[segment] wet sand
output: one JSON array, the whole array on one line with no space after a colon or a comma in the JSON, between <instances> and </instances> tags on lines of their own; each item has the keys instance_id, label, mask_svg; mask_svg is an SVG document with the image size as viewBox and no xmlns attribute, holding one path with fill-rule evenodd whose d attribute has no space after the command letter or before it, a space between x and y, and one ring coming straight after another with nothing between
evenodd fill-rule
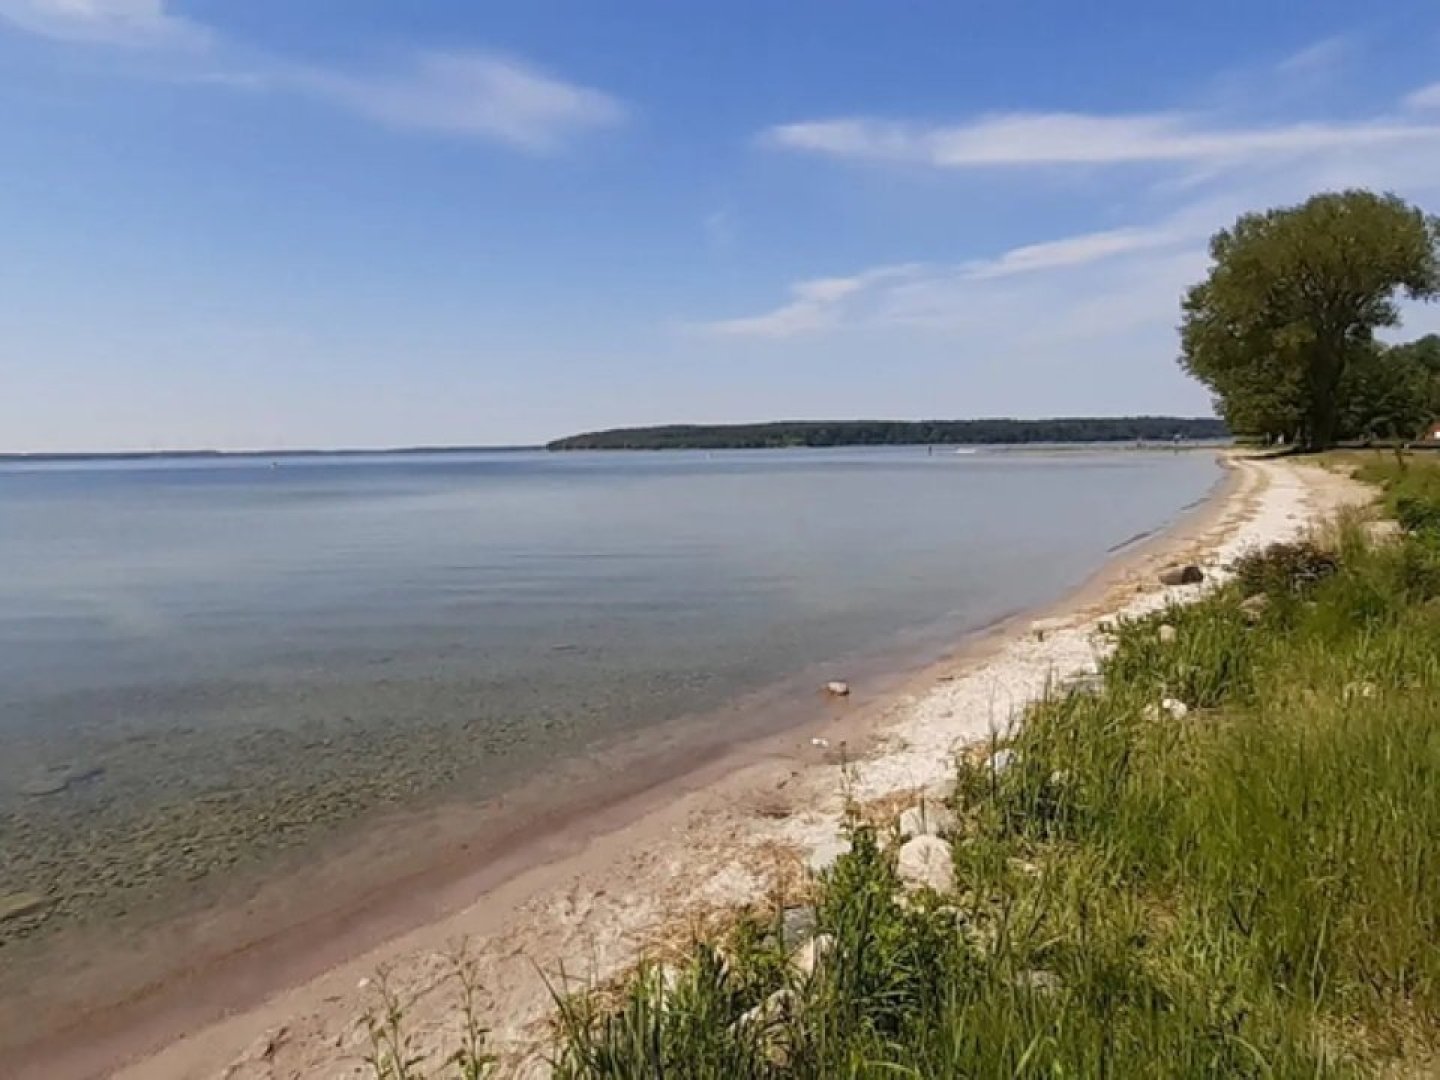
<instances>
[{"instance_id":1,"label":"wet sand","mask_svg":"<svg viewBox=\"0 0 1440 1080\"><path fill-rule=\"evenodd\" d=\"M387 822L334 860L268 882L239 907L222 907L146 939L131 960L155 978L123 1004L100 1012L73 1011L67 1024L13 1059L23 1076L108 1076L118 1061L134 1061L122 1075L139 1077L347 1075L359 1064L364 1032L355 1026L373 991L359 986L380 965L393 966L393 984L411 1003L422 1049L440 1051L454 1034L453 993L445 977L447 943L465 937L481 969L490 1020L515 1072L526 1072L542 1039L549 997L542 974L605 978L699 917L763 895L779 882L798 888L807 853L833 837L842 743L868 796L894 797L943 783L952 749L1004 722L1044 678L1094 661L1083 627L1095 619L1157 596L1149 586L1162 563L1211 559L1237 544L1282 536L1335 501L1301 465L1241 462L1210 500L1162 535L1137 540L1083 588L1047 613L1009 620L916 673L860 673L851 700L826 702L815 696L781 737L756 738L744 720L795 697L737 702L726 739L698 748L692 740L619 749L597 768L550 778L545 790L518 793L501 804ZM163 974L179 950L194 961L180 976ZM556 808L553 790L562 784L571 796ZM357 889L367 872L380 885ZM99 935L96 950L116 948Z\"/></svg>"}]
</instances>

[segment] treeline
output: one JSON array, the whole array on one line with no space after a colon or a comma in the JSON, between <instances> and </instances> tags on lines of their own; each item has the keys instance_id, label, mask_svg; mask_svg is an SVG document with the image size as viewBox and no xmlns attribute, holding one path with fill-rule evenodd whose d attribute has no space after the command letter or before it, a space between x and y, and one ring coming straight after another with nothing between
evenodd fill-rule
<instances>
[{"instance_id":1,"label":"treeline","mask_svg":"<svg viewBox=\"0 0 1440 1080\"><path fill-rule=\"evenodd\" d=\"M606 430L567 437L547 444L550 450L770 449L800 447L903 445L947 445L1116 442L1224 439L1229 434L1223 421L1214 418L1138 417L1059 418L1031 420L1002 418L953 421L814 421L727 425L676 425Z\"/></svg>"}]
</instances>

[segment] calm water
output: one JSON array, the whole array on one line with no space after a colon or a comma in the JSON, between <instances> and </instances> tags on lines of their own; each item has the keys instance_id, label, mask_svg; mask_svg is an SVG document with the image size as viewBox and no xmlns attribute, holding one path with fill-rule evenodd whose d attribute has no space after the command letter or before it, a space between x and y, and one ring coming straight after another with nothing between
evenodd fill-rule
<instances>
[{"instance_id":1,"label":"calm water","mask_svg":"<svg viewBox=\"0 0 1440 1080\"><path fill-rule=\"evenodd\" d=\"M252 845L297 843L313 830L440 790L484 796L558 755L574 755L627 731L708 709L811 665L836 675L910 631L959 633L1053 598L1095 569L1114 546L1172 519L1218 480L1211 454L1118 451L937 453L897 450L639 454L498 453L448 456L0 467L0 893L19 887L53 896L63 917L157 893L175 876L194 879L242 861ZM157 834L220 857L161 854L134 845Z\"/></svg>"}]
</instances>

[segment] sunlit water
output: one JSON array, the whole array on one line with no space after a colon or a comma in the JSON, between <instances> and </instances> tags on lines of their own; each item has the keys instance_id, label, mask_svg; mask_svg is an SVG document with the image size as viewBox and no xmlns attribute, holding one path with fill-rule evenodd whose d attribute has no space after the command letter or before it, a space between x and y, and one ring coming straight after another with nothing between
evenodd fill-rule
<instances>
[{"instance_id":1,"label":"sunlit water","mask_svg":"<svg viewBox=\"0 0 1440 1080\"><path fill-rule=\"evenodd\" d=\"M936 452L896 447L882 450L625 454L478 453L461 455L0 466L0 887L48 893L67 917L157 893L173 877L194 879L243 861L250 846L286 845L382 806L409 806L441 791L483 797L553 761L676 717L693 716L812 666L839 675L908 632L959 635L1055 597L1091 573L1117 545L1173 519L1218 480L1212 454L1118 450ZM155 854L130 850L138 835L182 838Z\"/></svg>"}]
</instances>

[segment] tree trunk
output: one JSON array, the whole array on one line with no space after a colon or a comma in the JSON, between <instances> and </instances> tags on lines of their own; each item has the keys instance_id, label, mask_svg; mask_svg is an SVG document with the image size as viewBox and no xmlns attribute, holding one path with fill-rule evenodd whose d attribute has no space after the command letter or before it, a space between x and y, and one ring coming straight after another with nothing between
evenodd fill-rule
<instances>
[{"instance_id":1,"label":"tree trunk","mask_svg":"<svg viewBox=\"0 0 1440 1080\"><path fill-rule=\"evenodd\" d=\"M1343 338L1337 341L1322 339L1316 343L1311 359L1309 384L1310 398L1308 413L1306 448L1312 450L1323 450L1334 446L1337 436L1339 412L1339 388L1344 369L1345 355Z\"/></svg>"}]
</instances>

